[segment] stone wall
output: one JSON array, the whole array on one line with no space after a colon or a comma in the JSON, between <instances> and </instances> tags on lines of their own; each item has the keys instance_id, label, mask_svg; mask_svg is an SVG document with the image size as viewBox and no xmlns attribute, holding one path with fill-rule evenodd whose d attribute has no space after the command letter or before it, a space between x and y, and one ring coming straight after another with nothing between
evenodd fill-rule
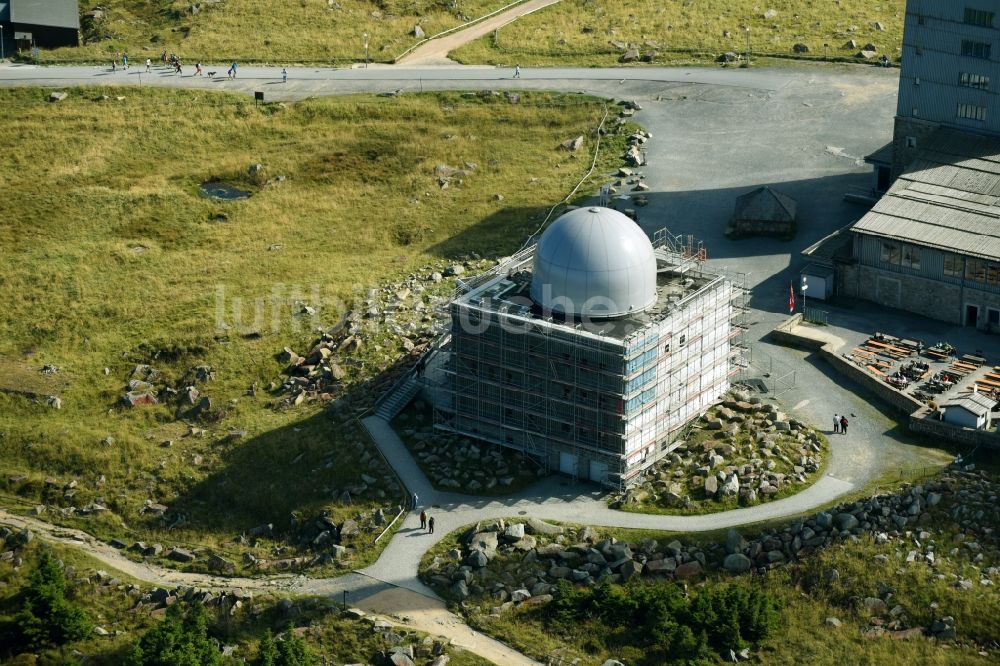
<instances>
[{"instance_id":1,"label":"stone wall","mask_svg":"<svg viewBox=\"0 0 1000 666\"><path fill-rule=\"evenodd\" d=\"M815 350L839 373L852 380L895 408L909 415L908 428L913 431L968 445L1000 449L1000 434L959 427L928 417L930 410L923 402L898 390L841 356L833 343L795 333L791 330L802 321L802 314L795 314L771 331L770 338L776 342L789 346Z\"/></svg>"},{"instance_id":2,"label":"stone wall","mask_svg":"<svg viewBox=\"0 0 1000 666\"><path fill-rule=\"evenodd\" d=\"M1000 450L1000 434L994 431L985 431L953 425L937 419L935 414L926 406L910 415L908 426L911 431L942 439L972 446L981 446L989 449Z\"/></svg>"},{"instance_id":3,"label":"stone wall","mask_svg":"<svg viewBox=\"0 0 1000 666\"><path fill-rule=\"evenodd\" d=\"M751 236L756 235L785 237L794 234L795 228L795 223L787 221L754 220L748 219L733 219L733 228L736 234L742 236Z\"/></svg>"},{"instance_id":4,"label":"stone wall","mask_svg":"<svg viewBox=\"0 0 1000 666\"><path fill-rule=\"evenodd\" d=\"M961 286L914 275L886 271L870 266L858 265L858 296L882 305L913 312L929 318L961 325L963 295Z\"/></svg>"}]
</instances>

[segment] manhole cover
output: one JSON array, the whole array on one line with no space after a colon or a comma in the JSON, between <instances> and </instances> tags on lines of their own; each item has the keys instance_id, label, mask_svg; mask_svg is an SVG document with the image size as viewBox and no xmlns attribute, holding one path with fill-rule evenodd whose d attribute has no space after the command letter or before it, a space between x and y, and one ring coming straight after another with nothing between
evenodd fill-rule
<instances>
[{"instance_id":1,"label":"manhole cover","mask_svg":"<svg viewBox=\"0 0 1000 666\"><path fill-rule=\"evenodd\" d=\"M251 196L250 192L246 191L225 183L214 181L203 182L200 187L203 195L211 198L223 200L240 200L249 198Z\"/></svg>"}]
</instances>

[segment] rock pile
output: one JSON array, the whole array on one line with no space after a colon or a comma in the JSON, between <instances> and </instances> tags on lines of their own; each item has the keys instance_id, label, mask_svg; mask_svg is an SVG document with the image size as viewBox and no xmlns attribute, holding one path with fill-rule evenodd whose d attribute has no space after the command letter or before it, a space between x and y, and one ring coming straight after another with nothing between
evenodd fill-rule
<instances>
[{"instance_id":1,"label":"rock pile","mask_svg":"<svg viewBox=\"0 0 1000 666\"><path fill-rule=\"evenodd\" d=\"M452 281L467 271L482 271L494 263L475 256L459 261L429 266L399 282L359 293L350 310L329 313L341 319L335 326L325 328L307 353L301 354L287 347L276 356L285 366L285 380L272 382L269 389L280 398L275 406L289 407L315 401L330 403L335 411L345 413L354 408L364 409L427 349L428 344L447 327L446 313L438 311L443 298L451 294ZM314 312L301 314L317 319L327 314L323 308L309 306ZM360 386L359 381L372 375L371 369L380 374L370 385ZM389 367L401 358L403 362L393 371ZM351 395L346 394L350 384Z\"/></svg>"},{"instance_id":2,"label":"rock pile","mask_svg":"<svg viewBox=\"0 0 1000 666\"><path fill-rule=\"evenodd\" d=\"M491 597L500 604L493 609L497 614L516 604L547 603L557 580L568 580L579 585L592 585L599 581L624 582L638 576L666 579L699 579L707 571L718 570L739 574L750 571L761 573L791 563L836 542L868 536L876 543L914 543L920 546L906 554L906 562L924 562L932 568L945 557L961 560L981 569L978 580L957 579L953 585L961 589L992 586L1000 571L1000 533L993 528L1000 516L996 500L999 487L986 475L967 469L952 469L927 485L905 486L898 492L840 505L780 528L769 528L749 541L735 530L729 530L723 543L686 544L677 539L664 544L650 538L635 543L602 537L594 528L567 529L530 518L525 523L499 521L470 528L460 539L460 547L434 559L423 573L424 580L452 598ZM887 617L885 630L901 630L905 625L901 607L890 606L891 588L886 587L879 596L857 600L872 616ZM956 524L961 532L948 544L936 544L933 524ZM925 630L940 637L954 637L954 619L943 618ZM839 575L833 570L826 577L834 581Z\"/></svg>"},{"instance_id":3,"label":"rock pile","mask_svg":"<svg viewBox=\"0 0 1000 666\"><path fill-rule=\"evenodd\" d=\"M772 499L785 489L806 484L821 467L826 440L816 430L782 413L776 405L739 390L733 392L697 422L695 430L666 457L646 471L640 484L613 500L613 508L629 504L643 504L667 508L694 509L700 502L736 498L741 504L750 505Z\"/></svg>"},{"instance_id":4,"label":"rock pile","mask_svg":"<svg viewBox=\"0 0 1000 666\"><path fill-rule=\"evenodd\" d=\"M545 474L544 470L529 459L509 449L463 437L454 436L435 431L430 423L426 423L426 406L419 400L413 408L399 415L395 422L404 441L413 454L421 468L436 487L447 490L495 494L508 492Z\"/></svg>"},{"instance_id":5,"label":"rock pile","mask_svg":"<svg viewBox=\"0 0 1000 666\"><path fill-rule=\"evenodd\" d=\"M176 382L169 382L161 371L147 364L136 364L127 381L121 403L128 407L137 407L154 405L164 402L173 401L177 406L180 416L187 418L200 418L208 415L211 405L209 398L203 396L197 386L215 378L215 373L212 367L207 365L199 365L190 369Z\"/></svg>"}]
</instances>

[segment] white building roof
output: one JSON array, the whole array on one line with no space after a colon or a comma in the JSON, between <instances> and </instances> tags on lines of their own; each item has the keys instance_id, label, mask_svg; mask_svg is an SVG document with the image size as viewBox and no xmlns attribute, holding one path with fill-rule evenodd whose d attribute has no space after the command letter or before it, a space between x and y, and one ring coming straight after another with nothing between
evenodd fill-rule
<instances>
[{"instance_id":1,"label":"white building roof","mask_svg":"<svg viewBox=\"0 0 1000 666\"><path fill-rule=\"evenodd\" d=\"M959 396L944 405L946 408L955 407L959 407L964 409L977 416L988 416L997 402L979 393L971 393L965 395Z\"/></svg>"},{"instance_id":2,"label":"white building roof","mask_svg":"<svg viewBox=\"0 0 1000 666\"><path fill-rule=\"evenodd\" d=\"M636 223L620 212L600 206L572 210L555 220L543 234L536 248L530 294L533 301L545 310L569 316L616 317L637 313L651 307L657 301L657 265L653 247L648 237Z\"/></svg>"}]
</instances>

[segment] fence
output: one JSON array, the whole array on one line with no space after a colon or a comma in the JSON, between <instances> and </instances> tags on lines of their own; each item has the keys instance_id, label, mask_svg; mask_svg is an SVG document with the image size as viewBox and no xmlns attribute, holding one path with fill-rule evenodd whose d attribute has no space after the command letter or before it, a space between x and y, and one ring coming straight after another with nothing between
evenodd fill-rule
<instances>
[{"instance_id":1,"label":"fence","mask_svg":"<svg viewBox=\"0 0 1000 666\"><path fill-rule=\"evenodd\" d=\"M828 311L822 310L814 307L806 306L805 305L803 319L807 322L822 325L828 325Z\"/></svg>"}]
</instances>

